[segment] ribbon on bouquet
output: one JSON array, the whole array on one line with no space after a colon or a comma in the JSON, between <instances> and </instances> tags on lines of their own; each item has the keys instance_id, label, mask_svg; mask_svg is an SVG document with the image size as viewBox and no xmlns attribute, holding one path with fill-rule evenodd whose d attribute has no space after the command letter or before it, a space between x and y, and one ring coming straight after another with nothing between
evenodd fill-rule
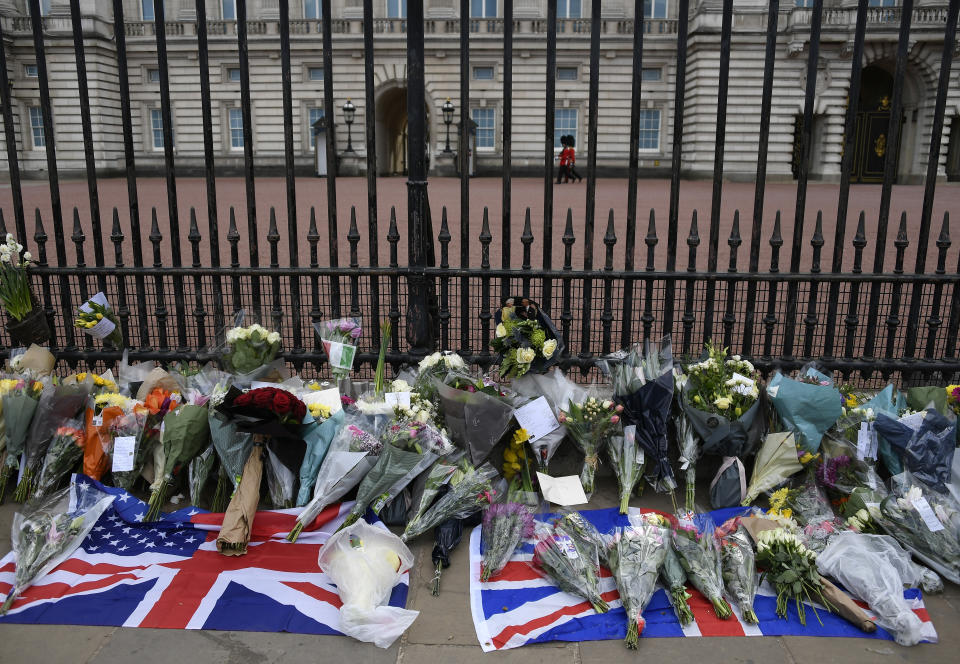
<instances>
[{"instance_id":1,"label":"ribbon on bouquet","mask_svg":"<svg viewBox=\"0 0 960 664\"><path fill-rule=\"evenodd\" d=\"M739 457L733 456L724 456L721 465L710 485L710 494L714 495L714 489L718 482L727 470L735 465L739 479L740 492L738 502L743 500L746 496L747 490L747 485L745 472L745 468Z\"/></svg>"}]
</instances>

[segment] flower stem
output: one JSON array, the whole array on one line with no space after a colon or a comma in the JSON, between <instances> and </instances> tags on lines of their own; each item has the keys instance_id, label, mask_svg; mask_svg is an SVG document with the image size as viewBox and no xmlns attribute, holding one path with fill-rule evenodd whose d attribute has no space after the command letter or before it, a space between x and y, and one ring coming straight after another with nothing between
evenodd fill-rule
<instances>
[{"instance_id":1,"label":"flower stem","mask_svg":"<svg viewBox=\"0 0 960 664\"><path fill-rule=\"evenodd\" d=\"M438 561L436 567L435 574L432 581L432 587L431 594L434 596L439 596L440 588L440 582L442 571L442 562Z\"/></svg>"},{"instance_id":2,"label":"flower stem","mask_svg":"<svg viewBox=\"0 0 960 664\"><path fill-rule=\"evenodd\" d=\"M285 539L290 542L295 542L301 533L304 526L303 522L297 522L294 528L288 535Z\"/></svg>"},{"instance_id":3,"label":"flower stem","mask_svg":"<svg viewBox=\"0 0 960 664\"><path fill-rule=\"evenodd\" d=\"M621 496L619 514L628 514L630 496L630 492L623 493L622 491Z\"/></svg>"},{"instance_id":4,"label":"flower stem","mask_svg":"<svg viewBox=\"0 0 960 664\"><path fill-rule=\"evenodd\" d=\"M31 468L27 466L14 494L14 501L20 503L25 502L30 493L30 489L33 483L33 472Z\"/></svg>"},{"instance_id":5,"label":"flower stem","mask_svg":"<svg viewBox=\"0 0 960 664\"><path fill-rule=\"evenodd\" d=\"M636 621L631 620L627 632L624 642L627 648L635 651L639 645L639 629Z\"/></svg>"}]
</instances>

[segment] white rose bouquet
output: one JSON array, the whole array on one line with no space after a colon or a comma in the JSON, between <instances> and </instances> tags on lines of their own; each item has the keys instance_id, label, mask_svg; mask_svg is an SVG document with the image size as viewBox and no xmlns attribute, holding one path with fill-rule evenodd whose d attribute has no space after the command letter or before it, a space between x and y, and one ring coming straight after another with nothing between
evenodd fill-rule
<instances>
[{"instance_id":1,"label":"white rose bouquet","mask_svg":"<svg viewBox=\"0 0 960 664\"><path fill-rule=\"evenodd\" d=\"M274 331L270 331L258 324L254 324L246 327L239 326L229 329L226 333L226 347L222 355L222 359L225 370L241 375L248 374L273 361L279 352L281 339L280 334Z\"/></svg>"}]
</instances>

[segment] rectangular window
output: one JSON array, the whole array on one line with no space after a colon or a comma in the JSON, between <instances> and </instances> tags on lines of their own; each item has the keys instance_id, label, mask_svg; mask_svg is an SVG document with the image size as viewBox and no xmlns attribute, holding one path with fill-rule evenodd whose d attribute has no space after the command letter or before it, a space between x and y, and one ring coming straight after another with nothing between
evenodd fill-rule
<instances>
[{"instance_id":1,"label":"rectangular window","mask_svg":"<svg viewBox=\"0 0 960 664\"><path fill-rule=\"evenodd\" d=\"M643 81L658 82L662 80L662 70L659 68L642 68L641 79Z\"/></svg>"},{"instance_id":2,"label":"rectangular window","mask_svg":"<svg viewBox=\"0 0 960 664\"><path fill-rule=\"evenodd\" d=\"M472 110L472 118L476 125L476 147L480 149L494 150L495 146L495 110L491 108L476 108Z\"/></svg>"},{"instance_id":3,"label":"rectangular window","mask_svg":"<svg viewBox=\"0 0 960 664\"><path fill-rule=\"evenodd\" d=\"M324 71L322 67L308 67L308 79L311 81L318 81L323 82L324 78Z\"/></svg>"},{"instance_id":4,"label":"rectangular window","mask_svg":"<svg viewBox=\"0 0 960 664\"><path fill-rule=\"evenodd\" d=\"M668 10L668 0L644 0L644 16L648 19L663 19L667 18Z\"/></svg>"},{"instance_id":5,"label":"rectangular window","mask_svg":"<svg viewBox=\"0 0 960 664\"><path fill-rule=\"evenodd\" d=\"M494 80L494 68L490 66L473 67L473 78L476 80Z\"/></svg>"},{"instance_id":6,"label":"rectangular window","mask_svg":"<svg viewBox=\"0 0 960 664\"><path fill-rule=\"evenodd\" d=\"M241 80L241 72L239 68L228 68L227 72L228 74L228 78L230 82L235 82L239 83Z\"/></svg>"},{"instance_id":7,"label":"rectangular window","mask_svg":"<svg viewBox=\"0 0 960 664\"><path fill-rule=\"evenodd\" d=\"M321 18L321 4L320 0L304 0L304 18L318 20Z\"/></svg>"},{"instance_id":8,"label":"rectangular window","mask_svg":"<svg viewBox=\"0 0 960 664\"><path fill-rule=\"evenodd\" d=\"M236 0L221 0L221 18L224 20L236 20Z\"/></svg>"},{"instance_id":9,"label":"rectangular window","mask_svg":"<svg viewBox=\"0 0 960 664\"><path fill-rule=\"evenodd\" d=\"M160 73L159 69L147 69L147 81L150 83L160 83Z\"/></svg>"},{"instance_id":10,"label":"rectangular window","mask_svg":"<svg viewBox=\"0 0 960 664\"><path fill-rule=\"evenodd\" d=\"M407 18L407 0L387 0L387 17L396 19Z\"/></svg>"},{"instance_id":11,"label":"rectangular window","mask_svg":"<svg viewBox=\"0 0 960 664\"><path fill-rule=\"evenodd\" d=\"M578 19L582 17L581 0L557 0L557 19Z\"/></svg>"},{"instance_id":12,"label":"rectangular window","mask_svg":"<svg viewBox=\"0 0 960 664\"><path fill-rule=\"evenodd\" d=\"M141 12L142 21L152 21L155 19L154 0L140 0Z\"/></svg>"},{"instance_id":13,"label":"rectangular window","mask_svg":"<svg viewBox=\"0 0 960 664\"><path fill-rule=\"evenodd\" d=\"M38 68L36 64L29 64L24 66L24 73L26 77L30 78L34 78L38 77Z\"/></svg>"},{"instance_id":14,"label":"rectangular window","mask_svg":"<svg viewBox=\"0 0 960 664\"><path fill-rule=\"evenodd\" d=\"M45 148L45 140L42 113L40 107L29 107L29 116L33 145L34 149Z\"/></svg>"},{"instance_id":15,"label":"rectangular window","mask_svg":"<svg viewBox=\"0 0 960 664\"><path fill-rule=\"evenodd\" d=\"M813 8L814 4L814 0L795 0L795 6L802 8ZM869 4L873 7L873 3L877 0L870 0Z\"/></svg>"},{"instance_id":16,"label":"rectangular window","mask_svg":"<svg viewBox=\"0 0 960 664\"><path fill-rule=\"evenodd\" d=\"M647 109L639 111L639 142L638 146L640 150L653 151L658 151L660 148L660 127L661 111L658 109Z\"/></svg>"},{"instance_id":17,"label":"rectangular window","mask_svg":"<svg viewBox=\"0 0 960 664\"><path fill-rule=\"evenodd\" d=\"M897 7L897 0L869 0L868 6L873 7ZM813 5L812 0L808 0L809 4L804 6L812 7Z\"/></svg>"},{"instance_id":18,"label":"rectangular window","mask_svg":"<svg viewBox=\"0 0 960 664\"><path fill-rule=\"evenodd\" d=\"M555 149L559 149L562 147L560 141L561 136L568 135L572 135L576 139L577 132L578 110L567 108L559 108L555 110L555 130L554 135L555 145Z\"/></svg>"},{"instance_id":19,"label":"rectangular window","mask_svg":"<svg viewBox=\"0 0 960 664\"><path fill-rule=\"evenodd\" d=\"M316 107L308 108L308 133L311 151L315 149L315 140L313 132L313 127L316 122L326 116L323 108Z\"/></svg>"},{"instance_id":20,"label":"rectangular window","mask_svg":"<svg viewBox=\"0 0 960 664\"><path fill-rule=\"evenodd\" d=\"M152 145L154 150L162 150L164 147L161 109L151 109L150 114L152 137Z\"/></svg>"},{"instance_id":21,"label":"rectangular window","mask_svg":"<svg viewBox=\"0 0 960 664\"><path fill-rule=\"evenodd\" d=\"M556 79L562 81L576 81L578 78L578 67L574 66L558 66L556 72Z\"/></svg>"},{"instance_id":22,"label":"rectangular window","mask_svg":"<svg viewBox=\"0 0 960 664\"><path fill-rule=\"evenodd\" d=\"M497 15L497 0L471 0L471 17L476 18L495 18Z\"/></svg>"},{"instance_id":23,"label":"rectangular window","mask_svg":"<svg viewBox=\"0 0 960 664\"><path fill-rule=\"evenodd\" d=\"M40 15L45 17L49 15L51 8L51 0L40 0Z\"/></svg>"},{"instance_id":24,"label":"rectangular window","mask_svg":"<svg viewBox=\"0 0 960 664\"><path fill-rule=\"evenodd\" d=\"M229 111L230 149L242 149L244 145L242 112L240 108L231 108Z\"/></svg>"}]
</instances>

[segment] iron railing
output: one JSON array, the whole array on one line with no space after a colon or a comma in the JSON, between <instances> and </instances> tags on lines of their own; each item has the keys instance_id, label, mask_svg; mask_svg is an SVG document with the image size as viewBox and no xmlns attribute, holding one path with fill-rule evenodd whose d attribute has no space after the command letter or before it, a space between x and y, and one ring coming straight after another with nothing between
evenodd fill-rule
<instances>
[{"instance_id":1,"label":"iron railing","mask_svg":"<svg viewBox=\"0 0 960 664\"><path fill-rule=\"evenodd\" d=\"M906 380L949 379L959 373L960 273L948 269L948 215L932 218L949 77L957 29L959 0L951 0L946 10L914 10L914 0L881 12L858 0L850 66L849 99L858 99L867 24L894 20L899 23L889 143L896 146L902 104L911 22L943 21L945 28L918 233L909 232L905 213L892 244L896 248L892 271L886 261L896 150L887 150L883 183L879 190L881 211L870 232L863 212L848 239L848 203L857 105L848 104L839 201L829 266L823 267L825 239L819 214L812 232L804 225L821 29L853 9L824 11L822 0L802 14L808 34L804 113L800 131L798 186L787 260L780 262L785 241L780 211L773 220L763 218L780 0L769 0L755 197L748 233L741 234L739 212L725 241L727 264L721 262L721 229L733 0L723 0L714 168L707 237L701 238L696 211L688 227L680 220L689 0L678 0L677 19L644 21L643 0L636 0L634 20L601 20L601 0L590 2L591 17L576 21L557 21L556 3L548 2L547 18L529 24L546 36L543 220L533 219L528 206L519 238L520 266L513 259L511 124L513 123L512 67L514 28L511 2L500 19L425 21L422 1L409 0L407 20L375 20L372 0L364 0L362 27L366 108L374 108L374 34L399 33L407 42L407 98L409 111L408 219L399 221L392 209L384 236L379 220L375 113L365 112L367 205L365 230L368 258L361 264L357 208L348 222L349 265L340 266L336 172L326 176L326 210L311 210L308 223L296 217L290 34L321 33L325 117L334 118L333 35L351 31L348 21L330 18L330 0L321 1L323 20L290 20L288 0L280 0L279 32L287 210L257 219L248 37L270 29L265 21L248 21L246 0L236 0L236 22L207 20L204 0L196 0L196 22L167 21L162 1L151 23L125 21L122 0L112 0L128 203L125 212L100 210L79 0L70 0L72 26L89 200L89 227L75 206L69 238L74 243L76 260L69 263L43 29L38 0L29 0L30 17L13 22L14 30L31 30L37 68L52 215L44 220L37 209L28 233L28 212L24 209L5 49L0 48L0 91L13 205L13 230L35 255L38 298L55 333L52 345L65 361L76 363L111 364L120 358L120 349L103 348L71 327L73 312L82 301L100 289L115 303L133 359L202 360L235 310L247 309L283 333L287 361L308 372L326 360L311 323L344 315L362 317L368 331L359 360L369 366L379 345L377 322L385 317L393 322L390 359L394 364L414 360L435 347L457 350L474 362L489 367L496 360L488 348L501 295L517 293L537 299L556 321L568 344L562 365L587 370L597 357L643 339L670 333L676 350L695 355L705 340L716 339L768 371L774 367L792 368L812 359L864 381L899 374ZM430 216L425 153L424 33L459 33L460 72L470 72L470 40L491 32L504 41L502 201L498 243L486 207L480 228L472 227L468 151L459 152L460 219L445 208ZM637 255L641 212L637 209L638 151L629 151L626 217L621 239L611 209L602 239L602 267L596 267L596 169L600 44L602 31L633 35L630 145L638 145L644 39L650 35L676 35L676 80L672 124L672 165L667 219L656 219L652 209L641 241L646 248L645 261ZM557 33L589 33L588 163L584 219L575 220L569 209L555 248L553 162ZM173 145L167 35L196 34L199 60L207 213L180 210ZM165 213L143 210L138 193L126 37L155 36L159 78L167 199ZM225 210L218 199L207 38L236 34L243 115L245 208ZM460 146L469 144L470 76L461 75L459 109ZM229 261L221 259L222 221L226 220ZM929 242L936 231L934 272L928 271ZM186 220L190 257L183 256L181 220ZM309 265L300 265L298 247L305 240L309 249ZM656 249L666 231L665 264L658 264ZM380 266L380 241L388 242L389 265ZM449 254L454 233L459 230L459 260ZM769 243L770 263L760 265L761 243ZM706 240L706 271L697 260L702 239ZM915 243L915 265L907 270L906 250ZM337 153L333 132L327 131L327 154ZM479 242L480 265L471 264L471 246ZM874 248L873 266L864 266L864 251ZM461 16L469 16L470 2L460 0ZM845 254L854 253L850 272L844 270ZM496 267L490 249L499 244L500 260ZM540 265L533 266L533 248L539 245ZM800 259L810 244L809 267ZM687 261L678 265L684 241ZM583 258L573 265L574 246ZM739 249L748 240L747 260Z\"/></svg>"}]
</instances>

